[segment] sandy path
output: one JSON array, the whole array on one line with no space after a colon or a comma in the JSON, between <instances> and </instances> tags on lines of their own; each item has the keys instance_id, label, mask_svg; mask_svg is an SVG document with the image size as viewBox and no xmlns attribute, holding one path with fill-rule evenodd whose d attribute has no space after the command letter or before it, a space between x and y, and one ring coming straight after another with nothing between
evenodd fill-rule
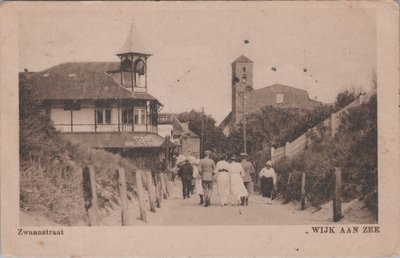
<instances>
[{"instance_id":1,"label":"sandy path","mask_svg":"<svg viewBox=\"0 0 400 258\"><path fill-rule=\"evenodd\" d=\"M211 200L211 206L205 207L199 205L199 198L196 194L187 199L183 199L181 195L181 183L178 179L176 182L169 182L170 194L168 200L163 200L161 204L161 208L157 208L155 213L150 212L148 202L146 199L147 219L147 224L139 219L139 214L138 205L136 199L129 203L130 217L131 225L153 226L156 225L309 225L332 224L332 204L328 203L322 206L318 212L314 212L315 208L310 207L305 210L299 210L299 207L292 204L281 205L281 200L274 200L271 205L265 205L260 195L250 195L249 206L223 206L219 205L219 196L215 188ZM359 203L344 203L342 207L344 212L345 217L338 223L375 223L370 214L359 207ZM103 219L100 224L114 226L121 225L121 218L120 211L117 210ZM357 206L357 213L353 210Z\"/></svg>"}]
</instances>

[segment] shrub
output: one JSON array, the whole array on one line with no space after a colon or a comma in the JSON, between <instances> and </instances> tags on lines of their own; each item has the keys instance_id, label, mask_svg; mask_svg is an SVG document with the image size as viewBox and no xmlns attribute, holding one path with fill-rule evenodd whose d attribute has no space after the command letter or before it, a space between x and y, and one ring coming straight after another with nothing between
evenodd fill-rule
<instances>
[{"instance_id":1,"label":"shrub","mask_svg":"<svg viewBox=\"0 0 400 258\"><path fill-rule=\"evenodd\" d=\"M341 122L337 133L334 138L323 134L319 141L314 142L306 151L292 159L284 159L278 162L275 166L276 170L279 175L278 189L281 189L288 200L297 200L301 197L298 187L292 187L293 191L287 189L287 182L288 174L292 172L304 171L306 174L306 190L308 201L313 205L317 206L331 199L333 186L332 171L333 167L342 167L343 196L344 200L350 200L356 198L363 199L367 207L377 215L377 116L376 95L370 99L370 102L350 109L341 118ZM299 178L294 176L295 184L299 184Z\"/></svg>"},{"instance_id":2,"label":"shrub","mask_svg":"<svg viewBox=\"0 0 400 258\"><path fill-rule=\"evenodd\" d=\"M128 160L107 152L73 144L63 139L53 126L49 118L42 110L41 103L33 98L29 83L21 77L20 86L20 207L25 210L33 210L42 212L53 221L63 225L75 225L86 218L83 200L83 189L81 168L88 165L93 165L96 172L96 180L98 192L98 202L101 215L107 214L119 201L117 185L115 177L115 169L120 166L125 168L127 177L128 188L133 192L134 177L132 176L137 166Z\"/></svg>"}]
</instances>

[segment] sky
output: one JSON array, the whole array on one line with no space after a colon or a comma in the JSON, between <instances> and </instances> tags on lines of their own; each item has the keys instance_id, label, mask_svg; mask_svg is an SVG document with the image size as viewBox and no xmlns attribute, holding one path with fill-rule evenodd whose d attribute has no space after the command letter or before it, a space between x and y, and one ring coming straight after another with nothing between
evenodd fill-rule
<instances>
[{"instance_id":1,"label":"sky","mask_svg":"<svg viewBox=\"0 0 400 258\"><path fill-rule=\"evenodd\" d=\"M87 2L85 6L71 4L61 8L56 5L52 8L32 9L20 12L19 50L20 48L19 67L21 71L26 68L30 71L40 71L65 62L110 61L120 61L115 55L122 47L126 40L130 26L134 22L142 42L152 55L148 60L148 91L164 105L162 112L179 112L204 109L206 113L211 114L219 123L231 111L231 63L242 53L254 62L254 88L256 89L279 83L307 90L311 98L328 103L333 102L337 94L345 89L369 91L372 86L373 75L376 70L376 18L374 9L353 7L345 8L326 8L326 6L314 6L303 3L299 5L278 5L260 2L244 3L215 3L205 2L178 3L152 2L147 4L130 2L108 7ZM244 40L250 41L245 45Z\"/></svg>"}]
</instances>

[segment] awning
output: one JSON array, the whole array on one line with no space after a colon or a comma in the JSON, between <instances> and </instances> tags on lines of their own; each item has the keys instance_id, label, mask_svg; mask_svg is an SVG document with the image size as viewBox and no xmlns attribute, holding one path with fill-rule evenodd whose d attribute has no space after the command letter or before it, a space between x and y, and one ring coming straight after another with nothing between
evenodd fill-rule
<instances>
[{"instance_id":1,"label":"awning","mask_svg":"<svg viewBox=\"0 0 400 258\"><path fill-rule=\"evenodd\" d=\"M67 139L76 144L82 143L91 147L98 148L162 148L165 144L165 139L160 136L156 134L146 133L123 132L117 133L107 133L103 132L91 133L84 132L80 133L78 132L76 133L61 133L62 136ZM170 146L174 146L170 140L168 144Z\"/></svg>"}]
</instances>

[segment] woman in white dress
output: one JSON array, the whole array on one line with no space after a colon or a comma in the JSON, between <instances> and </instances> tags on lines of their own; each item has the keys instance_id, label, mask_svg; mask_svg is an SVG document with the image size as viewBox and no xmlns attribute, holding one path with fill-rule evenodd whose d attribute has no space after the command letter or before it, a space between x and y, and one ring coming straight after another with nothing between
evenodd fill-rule
<instances>
[{"instance_id":1,"label":"woman in white dress","mask_svg":"<svg viewBox=\"0 0 400 258\"><path fill-rule=\"evenodd\" d=\"M218 187L219 195L221 199L221 206L226 206L228 201L228 197L230 193L230 183L229 168L230 164L227 162L225 157L224 156L221 160L217 162L215 170L215 174L217 175L217 183Z\"/></svg>"},{"instance_id":2,"label":"woman in white dress","mask_svg":"<svg viewBox=\"0 0 400 258\"><path fill-rule=\"evenodd\" d=\"M246 188L245 187L243 182L243 178L245 174L245 172L243 168L240 163L237 162L237 160L236 156L232 156L231 159L232 161L229 167L230 181L231 191L233 196L236 198L238 205L244 205L244 201L247 196L248 198L248 193Z\"/></svg>"},{"instance_id":3,"label":"woman in white dress","mask_svg":"<svg viewBox=\"0 0 400 258\"><path fill-rule=\"evenodd\" d=\"M201 177L199 171L199 160L196 159L192 164L193 170L193 177L195 181L195 192L199 195L200 199L200 204L201 206L204 202L203 195L203 189Z\"/></svg>"}]
</instances>

